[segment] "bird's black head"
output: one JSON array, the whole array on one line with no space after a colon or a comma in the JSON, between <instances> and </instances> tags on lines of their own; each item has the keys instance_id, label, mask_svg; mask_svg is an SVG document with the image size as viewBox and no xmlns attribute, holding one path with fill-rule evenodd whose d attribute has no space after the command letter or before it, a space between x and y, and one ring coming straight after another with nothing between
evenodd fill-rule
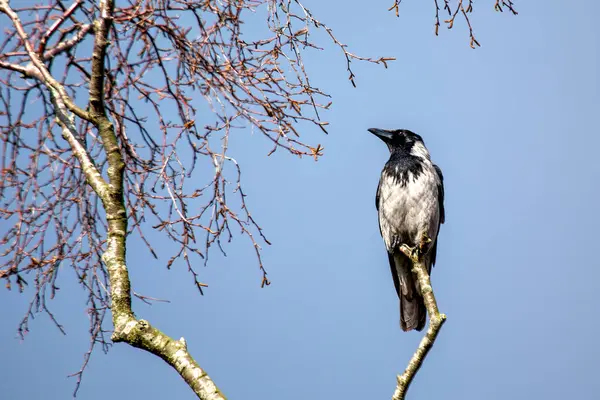
<instances>
[{"instance_id":1,"label":"bird's black head","mask_svg":"<svg viewBox=\"0 0 600 400\"><path fill-rule=\"evenodd\" d=\"M421 136L409 130L404 129L392 130L386 130L375 128L371 128L367 130L381 139L386 143L391 152L395 150L403 150L408 153L410 153L416 143L423 146L425 145Z\"/></svg>"}]
</instances>

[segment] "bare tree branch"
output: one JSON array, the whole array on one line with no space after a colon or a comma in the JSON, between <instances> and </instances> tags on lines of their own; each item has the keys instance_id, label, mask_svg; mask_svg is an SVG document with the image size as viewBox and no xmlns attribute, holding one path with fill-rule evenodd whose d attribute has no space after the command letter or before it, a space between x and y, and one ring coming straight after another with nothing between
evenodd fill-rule
<instances>
[{"instance_id":1,"label":"bare tree branch","mask_svg":"<svg viewBox=\"0 0 600 400\"><path fill-rule=\"evenodd\" d=\"M65 52L69 50L82 41L85 37L92 29L92 24L84 24L81 28L73 38L64 41L57 44L57 45L43 53L43 59L47 60L51 59L60 53Z\"/></svg>"},{"instance_id":2,"label":"bare tree branch","mask_svg":"<svg viewBox=\"0 0 600 400\"><path fill-rule=\"evenodd\" d=\"M411 259L413 264L412 271L416 276L419 284L420 291L424 301L429 317L429 326L417 349L411 358L403 374L397 377L397 386L391 400L404 400L409 387L416 374L422 365L428 353L433 346L440 330L446 320L446 315L439 312L437 304L431 284L427 268L423 262L419 252L403 244L400 249L405 255Z\"/></svg>"}]
</instances>

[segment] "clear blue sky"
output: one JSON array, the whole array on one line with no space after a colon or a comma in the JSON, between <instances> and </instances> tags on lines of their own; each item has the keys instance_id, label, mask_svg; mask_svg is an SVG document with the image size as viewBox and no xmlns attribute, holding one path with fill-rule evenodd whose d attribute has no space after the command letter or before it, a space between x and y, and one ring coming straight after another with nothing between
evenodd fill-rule
<instances>
[{"instance_id":1,"label":"clear blue sky","mask_svg":"<svg viewBox=\"0 0 600 400\"><path fill-rule=\"evenodd\" d=\"M398 58L387 68L355 63L358 89L348 83L343 56L331 45L326 52L309 52L306 59L315 85L333 94L329 135L305 132L325 147L325 155L319 162L278 154L268 158L269 143L248 130L236 132L230 150L242 165L249 206L273 243L263 254L273 285L263 290L252 249L242 237L229 246L227 259L214 254L201 279L210 285L204 297L198 296L182 264L169 272L136 242L130 242L129 265L135 291L151 296L171 299L171 303L148 306L135 302L135 312L172 336L184 336L193 355L230 399L390 399L397 374L401 372L422 335L399 330L398 304L377 223L374 196L380 171L388 156L384 145L365 130L370 127L407 128L421 134L446 178L446 224L442 227L433 282L441 309L449 319L409 394L409 399L596 399L600 390L597 308L600 265L594 253L600 220L598 208L600 165L597 155L600 144L599 36L596 28L600 5L592 0L573 3L517 1L518 17L493 12L493 0L477 2L473 21L481 48L472 51L462 19L451 32L442 28L440 37L433 36L433 2L403 1L400 19L386 11L392 1L317 1L307 1L317 18L329 24L354 53ZM82 292L68 268L62 275L60 296L50 303L69 334L63 337L42 314L35 320L24 343L16 339L16 328L32 293L0 290L0 381L3 399L69 399L76 381L65 376L78 370L88 345L87 321ZM78 397L82 399L194 399L193 393L170 367L157 358L119 343L106 356L99 352L93 356Z\"/></svg>"}]
</instances>

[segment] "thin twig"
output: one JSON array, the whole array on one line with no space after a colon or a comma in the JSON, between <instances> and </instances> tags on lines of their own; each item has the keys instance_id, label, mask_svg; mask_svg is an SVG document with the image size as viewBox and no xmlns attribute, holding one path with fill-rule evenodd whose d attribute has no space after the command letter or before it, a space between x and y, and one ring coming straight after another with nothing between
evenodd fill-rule
<instances>
[{"instance_id":1,"label":"thin twig","mask_svg":"<svg viewBox=\"0 0 600 400\"><path fill-rule=\"evenodd\" d=\"M159 302L170 303L170 300L165 299L161 299L148 296L142 295L132 290L133 295L139 299L143 302L149 305L152 305L152 302Z\"/></svg>"},{"instance_id":2,"label":"thin twig","mask_svg":"<svg viewBox=\"0 0 600 400\"><path fill-rule=\"evenodd\" d=\"M464 18L469 30L470 47L474 49L480 45L475 37L473 28L470 20L469 15L473 10L473 0L468 0L467 6L465 7L462 0L456 0L455 5L451 5L451 0L444 0L444 5L443 9L448 12L449 19L445 20L448 30L453 28L456 16L460 13ZM518 15L518 13L514 7L514 2L510 0L496 0L494 6L495 11L503 12L505 6L514 15ZM435 10L435 14L434 31L437 37L439 33L440 21L439 11L440 13L440 7L439 0L434 0ZM390 11L394 10L396 17L399 17L399 10L402 0L394 0L393 5L387 10Z\"/></svg>"}]
</instances>

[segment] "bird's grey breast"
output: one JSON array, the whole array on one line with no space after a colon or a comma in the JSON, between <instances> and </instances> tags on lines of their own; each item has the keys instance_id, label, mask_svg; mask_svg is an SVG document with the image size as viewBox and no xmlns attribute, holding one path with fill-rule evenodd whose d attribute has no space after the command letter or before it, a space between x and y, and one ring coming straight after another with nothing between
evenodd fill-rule
<instances>
[{"instance_id":1,"label":"bird's grey breast","mask_svg":"<svg viewBox=\"0 0 600 400\"><path fill-rule=\"evenodd\" d=\"M387 166L382 173L379 189L379 219L381 231L387 248L390 251L401 242L413 246L417 244L423 233L427 233L432 240L436 238L439 223L440 211L438 201L438 187L440 180L431 162L427 160L422 165L422 169L415 171L400 170L398 166Z\"/></svg>"}]
</instances>

